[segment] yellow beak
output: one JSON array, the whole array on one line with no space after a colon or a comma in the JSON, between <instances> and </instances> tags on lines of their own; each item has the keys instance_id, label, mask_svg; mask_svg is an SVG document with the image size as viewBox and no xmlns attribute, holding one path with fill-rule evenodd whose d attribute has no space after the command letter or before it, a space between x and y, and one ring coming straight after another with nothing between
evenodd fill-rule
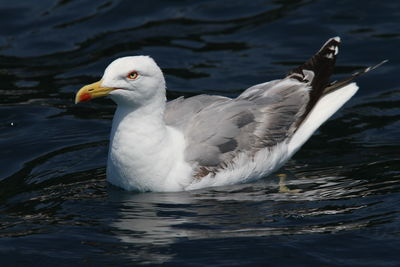
<instances>
[{"instance_id":1,"label":"yellow beak","mask_svg":"<svg viewBox=\"0 0 400 267\"><path fill-rule=\"evenodd\" d=\"M100 97L108 95L110 91L117 89L115 88L101 87L102 80L99 81L88 85L87 85L81 88L77 93L75 99L75 104L82 102L88 101L94 98Z\"/></svg>"}]
</instances>

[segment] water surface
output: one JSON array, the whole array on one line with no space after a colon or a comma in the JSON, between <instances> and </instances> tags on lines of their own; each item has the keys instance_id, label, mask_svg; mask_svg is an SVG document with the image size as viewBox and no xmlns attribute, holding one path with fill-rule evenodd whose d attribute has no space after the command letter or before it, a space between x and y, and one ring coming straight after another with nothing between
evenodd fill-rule
<instances>
[{"instance_id":1,"label":"water surface","mask_svg":"<svg viewBox=\"0 0 400 267\"><path fill-rule=\"evenodd\" d=\"M400 175L400 88L397 80L400 67L400 3L393 1L335 1L334 5L328 1L163 1L155 0L138 3L133 1L3 1L0 5L0 257L3 266L52 266L154 264L177 265L298 265L397 266L399 261L400 209L399 181ZM361 89L351 101L328 121L279 172L287 175L287 187L302 190L298 193L279 193L278 178L273 175L252 184L213 188L190 192L141 194L122 191L107 184L105 174L109 132L115 106L110 100L102 99L80 105L73 105L74 93L83 85L98 80L106 66L114 59L122 56L143 54L152 56L162 68L166 76L169 99L206 93L236 96L250 85L279 78L313 54L328 38L340 35L343 42L338 59L335 78L344 77L362 68L388 58L390 62L357 80Z\"/></svg>"}]
</instances>

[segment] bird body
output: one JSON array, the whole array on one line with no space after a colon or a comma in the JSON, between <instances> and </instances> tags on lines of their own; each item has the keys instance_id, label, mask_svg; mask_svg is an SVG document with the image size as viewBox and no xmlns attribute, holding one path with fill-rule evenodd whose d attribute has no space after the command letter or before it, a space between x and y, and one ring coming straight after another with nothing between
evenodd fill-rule
<instances>
[{"instance_id":1,"label":"bird body","mask_svg":"<svg viewBox=\"0 0 400 267\"><path fill-rule=\"evenodd\" d=\"M356 73L352 77L336 83L329 83L338 50L340 39L336 37L328 40L322 48L311 59L301 66L293 70L283 79L252 86L234 99L221 96L200 95L189 98L180 98L167 102L164 76L154 60L146 56L126 57L115 60L107 67L101 81L84 87L77 93L76 102L86 101L96 97L108 95L118 104L113 121L107 167L107 181L126 190L149 191L179 191L249 182L266 176L279 168L308 140L315 130L355 94L358 88L352 79L373 68Z\"/></svg>"}]
</instances>

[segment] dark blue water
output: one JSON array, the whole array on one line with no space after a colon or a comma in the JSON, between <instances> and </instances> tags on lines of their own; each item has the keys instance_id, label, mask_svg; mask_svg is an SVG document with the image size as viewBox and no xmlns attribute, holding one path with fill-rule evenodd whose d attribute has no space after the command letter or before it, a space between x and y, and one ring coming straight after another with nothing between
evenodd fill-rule
<instances>
[{"instance_id":1,"label":"dark blue water","mask_svg":"<svg viewBox=\"0 0 400 267\"><path fill-rule=\"evenodd\" d=\"M120 266L133 264L200 265L232 266L236 265L355 266L398 266L400 262L400 85L400 1L163 1L74 1L70 0L24 1L1 1L0 6L0 266L52 266L105 265ZM316 51L329 37L342 36L343 43L337 63L336 78L341 78L361 68L389 59L387 64L357 80L362 90L326 123L280 172L287 173L287 187L302 190L298 193L279 193L277 176L270 176L256 183L181 193L129 193L110 186L105 180L106 157L111 120L115 106L110 100L103 99L80 105L73 105L74 93L83 85L98 80L108 63L121 56L144 54L153 56L165 72L170 99L204 93L235 96L251 85L281 77Z\"/></svg>"}]
</instances>

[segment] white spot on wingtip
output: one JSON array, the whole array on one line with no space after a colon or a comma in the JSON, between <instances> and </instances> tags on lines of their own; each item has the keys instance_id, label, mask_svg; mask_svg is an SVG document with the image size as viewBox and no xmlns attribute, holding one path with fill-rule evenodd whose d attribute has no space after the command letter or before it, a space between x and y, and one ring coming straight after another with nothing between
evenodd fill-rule
<instances>
[{"instance_id":1,"label":"white spot on wingtip","mask_svg":"<svg viewBox=\"0 0 400 267\"><path fill-rule=\"evenodd\" d=\"M340 43L340 39L341 41L340 37L336 36L338 37L334 37L327 40L324 44L319 51L319 52L326 47L327 44L333 40L334 40L338 43ZM337 45L335 44L333 45L332 45L328 48L331 50L333 50L333 47Z\"/></svg>"},{"instance_id":2,"label":"white spot on wingtip","mask_svg":"<svg viewBox=\"0 0 400 267\"><path fill-rule=\"evenodd\" d=\"M329 50L334 52L334 55L337 55L338 53L338 46L335 46L333 45L329 47Z\"/></svg>"},{"instance_id":3,"label":"white spot on wingtip","mask_svg":"<svg viewBox=\"0 0 400 267\"><path fill-rule=\"evenodd\" d=\"M326 58L331 59L333 58L333 53L328 53L327 55L326 53Z\"/></svg>"}]
</instances>

